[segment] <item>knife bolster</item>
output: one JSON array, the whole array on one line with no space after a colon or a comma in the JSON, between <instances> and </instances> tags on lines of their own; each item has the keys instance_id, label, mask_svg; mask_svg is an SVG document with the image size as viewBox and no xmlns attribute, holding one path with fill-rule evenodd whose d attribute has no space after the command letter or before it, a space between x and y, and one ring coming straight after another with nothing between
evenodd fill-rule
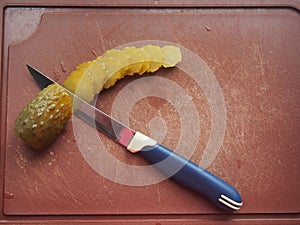
<instances>
[{"instance_id":1,"label":"knife bolster","mask_svg":"<svg viewBox=\"0 0 300 225\"><path fill-rule=\"evenodd\" d=\"M137 131L134 135L130 142L129 143L127 147L127 151L128 150L132 153L136 153L140 151L146 146L154 146L158 143L156 141L145 135Z\"/></svg>"}]
</instances>

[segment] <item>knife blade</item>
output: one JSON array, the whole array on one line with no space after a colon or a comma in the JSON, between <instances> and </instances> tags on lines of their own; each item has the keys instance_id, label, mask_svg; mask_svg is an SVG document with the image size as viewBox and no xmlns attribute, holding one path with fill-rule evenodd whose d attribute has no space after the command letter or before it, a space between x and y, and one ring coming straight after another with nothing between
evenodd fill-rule
<instances>
[{"instance_id":1,"label":"knife blade","mask_svg":"<svg viewBox=\"0 0 300 225\"><path fill-rule=\"evenodd\" d=\"M158 143L154 140L138 131L133 130L85 101L78 96L66 89L65 89L71 96L74 100L79 102L80 108L75 111L74 115L109 137L123 146L132 153L138 153L147 159L150 163L155 165L161 172L183 186L203 195L218 207L228 211L239 210L242 205L241 196L237 190L220 178L171 150ZM27 64L27 68L34 79L41 89L42 89L53 83L60 85L47 76L31 66Z\"/></svg>"}]
</instances>

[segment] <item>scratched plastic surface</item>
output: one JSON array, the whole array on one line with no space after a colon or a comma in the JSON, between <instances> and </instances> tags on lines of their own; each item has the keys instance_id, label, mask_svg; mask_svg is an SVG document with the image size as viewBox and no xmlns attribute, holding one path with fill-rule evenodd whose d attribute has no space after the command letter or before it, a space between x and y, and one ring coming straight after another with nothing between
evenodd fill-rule
<instances>
[{"instance_id":1,"label":"scratched plastic surface","mask_svg":"<svg viewBox=\"0 0 300 225\"><path fill-rule=\"evenodd\" d=\"M237 8L231 7L222 9L188 8L162 8L158 9L128 8L75 9L71 8L40 8L30 9L9 7L4 10L3 55L3 70L1 88L2 118L1 127L1 156L2 212L1 219L28 219L28 215L38 215L37 219L55 218L55 215L61 215L60 219L70 221L83 215L99 222L107 223L113 219L117 225L120 221L148 224L171 224L175 223L204 224L216 218L215 224L223 224L222 220L236 224L250 224L253 219L260 224L280 224L281 219L292 225L299 223L300 194L298 190L300 185L300 140L299 109L300 105L299 52L300 22L299 11L292 8ZM226 107L226 129L220 150L208 169L237 188L242 196L244 204L239 212L229 215L216 208L202 197L181 187L169 180L141 187L123 185L104 178L91 168L80 151L73 129L72 119L63 134L44 152L37 153L28 148L13 133L14 122L21 108L40 90L27 73L25 63L31 64L59 82L63 81L78 63L93 59L108 49L139 40L160 40L178 43L198 55L212 71L221 88ZM161 140L166 147L175 148L181 131L180 116L171 103L166 100L152 96L141 100L132 107L129 120L131 127L159 139L157 133L166 135ZM192 160L199 163L209 140L212 127L212 118L209 104L203 91L190 75L179 69L158 71L154 76L170 79L183 88L193 101L199 116L198 121L201 131ZM103 145L113 157L130 165L144 166L148 164L143 159L128 153L103 135L99 134ZM139 77L133 77L121 81L113 89L103 92L97 100L97 106L109 114L120 91ZM82 134L90 132L88 125L82 124ZM110 162L98 162L104 168ZM127 172L120 169L118 177ZM151 176L150 172L143 176Z\"/></svg>"}]
</instances>

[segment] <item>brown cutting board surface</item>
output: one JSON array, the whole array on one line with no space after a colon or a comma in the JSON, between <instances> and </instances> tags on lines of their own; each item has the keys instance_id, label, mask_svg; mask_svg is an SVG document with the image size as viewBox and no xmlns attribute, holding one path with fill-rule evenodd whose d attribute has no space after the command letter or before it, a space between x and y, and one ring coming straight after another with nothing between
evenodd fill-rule
<instances>
[{"instance_id":1,"label":"brown cutting board surface","mask_svg":"<svg viewBox=\"0 0 300 225\"><path fill-rule=\"evenodd\" d=\"M196 7L184 8L133 8L33 8L31 17L27 8L4 8L3 55L3 65L1 103L1 115L4 119L1 124L1 156L3 193L2 218L25 218L29 215L50 216L73 216L108 216L122 221L122 215L130 220L130 216L141 215L130 222L143 220L151 224L145 215L153 216L164 225L171 221L195 222L206 214L218 216L225 214L203 197L185 189L169 179L158 182L160 175L151 169L139 170L149 165L140 156L131 154L102 134L95 134L94 130L75 117L70 120L65 130L51 146L42 152L36 152L25 145L13 132L14 122L22 108L39 92L39 88L30 76L26 68L27 63L39 69L60 84L79 63L95 59L107 50L125 45L160 44L168 43L181 46L184 61L175 68L163 69L152 75L128 77L118 82L116 86L101 93L97 99L96 106L138 130L157 139L167 146L189 156L191 160L203 166L237 188L241 194L244 204L240 210L232 215L222 215L219 220L246 218L235 223L246 224L250 217L260 221L261 215L266 214L274 218L281 214L292 222L297 220L300 207L300 153L300 113L300 54L300 12L292 8L200 8ZM184 147L194 149L191 153L186 149L176 149L182 140ZM23 18L23 23L18 23L13 18ZM110 156L113 160L107 160L102 155ZM193 141L185 141L190 136Z\"/></svg>"}]
</instances>

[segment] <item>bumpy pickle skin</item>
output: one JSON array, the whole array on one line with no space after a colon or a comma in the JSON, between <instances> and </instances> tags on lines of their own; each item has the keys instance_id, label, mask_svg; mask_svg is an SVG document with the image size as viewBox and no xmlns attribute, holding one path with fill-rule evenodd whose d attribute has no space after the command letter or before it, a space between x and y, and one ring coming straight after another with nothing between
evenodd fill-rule
<instances>
[{"instance_id":1,"label":"bumpy pickle skin","mask_svg":"<svg viewBox=\"0 0 300 225\"><path fill-rule=\"evenodd\" d=\"M72 114L72 102L71 98L65 89L56 84L52 84L43 90L25 106L19 114L15 124L14 129L15 133L27 144L32 147L36 149L41 150L47 147L64 129L66 124L70 118Z\"/></svg>"}]
</instances>

